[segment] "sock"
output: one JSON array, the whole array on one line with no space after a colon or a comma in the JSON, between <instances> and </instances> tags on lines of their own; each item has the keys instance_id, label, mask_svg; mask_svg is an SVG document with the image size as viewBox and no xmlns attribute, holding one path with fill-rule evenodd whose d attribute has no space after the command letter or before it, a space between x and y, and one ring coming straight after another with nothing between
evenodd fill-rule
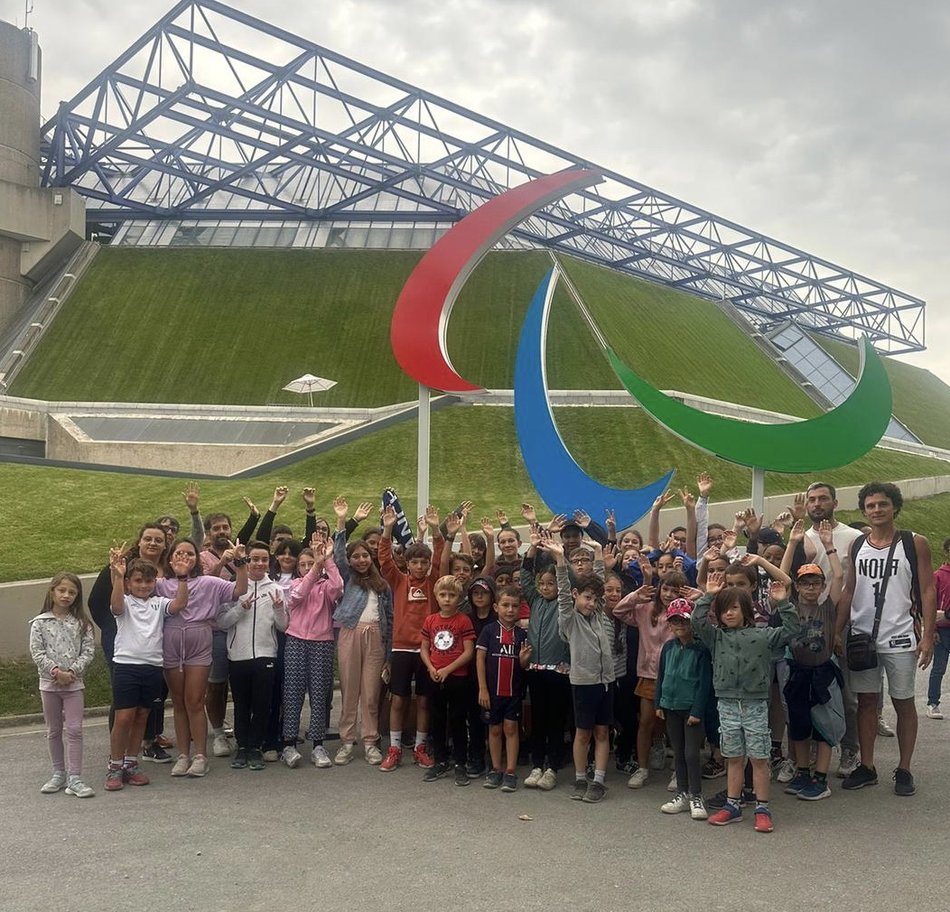
<instances>
[{"instance_id":1,"label":"sock","mask_svg":"<svg viewBox=\"0 0 950 912\"><path fill-rule=\"evenodd\" d=\"M810 776L810 769L807 767L797 767L797 773L806 776Z\"/></svg>"},{"instance_id":2,"label":"sock","mask_svg":"<svg viewBox=\"0 0 950 912\"><path fill-rule=\"evenodd\" d=\"M507 768L504 772L509 775L514 775L515 771L515 770L512 766L511 768Z\"/></svg>"},{"instance_id":3,"label":"sock","mask_svg":"<svg viewBox=\"0 0 950 912\"><path fill-rule=\"evenodd\" d=\"M123 759L114 759L110 757L109 764L109 769L115 770L122 769L123 765Z\"/></svg>"},{"instance_id":4,"label":"sock","mask_svg":"<svg viewBox=\"0 0 950 912\"><path fill-rule=\"evenodd\" d=\"M827 782L827 773L821 773L816 770L814 774L815 780L821 783Z\"/></svg>"},{"instance_id":5,"label":"sock","mask_svg":"<svg viewBox=\"0 0 950 912\"><path fill-rule=\"evenodd\" d=\"M423 731L417 731L415 739L415 747L424 746L426 742L428 733Z\"/></svg>"},{"instance_id":6,"label":"sock","mask_svg":"<svg viewBox=\"0 0 950 912\"><path fill-rule=\"evenodd\" d=\"M400 749L402 748L402 731L401 730L397 731L390 731L390 742L391 746L396 747Z\"/></svg>"},{"instance_id":7,"label":"sock","mask_svg":"<svg viewBox=\"0 0 950 912\"><path fill-rule=\"evenodd\" d=\"M763 800L756 797L755 812L756 813L764 812L769 813L769 804L768 799Z\"/></svg>"},{"instance_id":8,"label":"sock","mask_svg":"<svg viewBox=\"0 0 950 912\"><path fill-rule=\"evenodd\" d=\"M596 769L594 773L594 780L595 782L603 785L605 781L605 770Z\"/></svg>"},{"instance_id":9,"label":"sock","mask_svg":"<svg viewBox=\"0 0 950 912\"><path fill-rule=\"evenodd\" d=\"M726 805L736 810L740 810L740 798L727 797Z\"/></svg>"},{"instance_id":10,"label":"sock","mask_svg":"<svg viewBox=\"0 0 950 912\"><path fill-rule=\"evenodd\" d=\"M124 760L122 765L127 768L133 767L137 765L137 757L133 756L125 756Z\"/></svg>"},{"instance_id":11,"label":"sock","mask_svg":"<svg viewBox=\"0 0 950 912\"><path fill-rule=\"evenodd\" d=\"M586 772L585 768L580 770L575 770L575 780L586 780Z\"/></svg>"}]
</instances>

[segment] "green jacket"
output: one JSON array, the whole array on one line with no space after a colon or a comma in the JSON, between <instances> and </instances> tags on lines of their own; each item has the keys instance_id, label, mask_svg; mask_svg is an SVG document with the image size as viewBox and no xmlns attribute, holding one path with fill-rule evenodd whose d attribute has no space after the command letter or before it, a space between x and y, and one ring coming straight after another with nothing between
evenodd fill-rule
<instances>
[{"instance_id":1,"label":"green jacket","mask_svg":"<svg viewBox=\"0 0 950 912\"><path fill-rule=\"evenodd\" d=\"M786 645L799 633L800 625L797 609L788 600L777 606L782 622L782 627L758 627L750 626L731 629L713 626L708 617L712 596L704 595L696 604L692 617L693 628L697 636L711 651L713 663L713 685L717 697L728 699L768 699L770 694L772 659L772 649Z\"/></svg>"},{"instance_id":2,"label":"green jacket","mask_svg":"<svg viewBox=\"0 0 950 912\"><path fill-rule=\"evenodd\" d=\"M664 643L660 654L656 684L656 708L683 711L699 719L704 719L712 690L712 669L710 653L703 643L696 640L685 646L675 638Z\"/></svg>"},{"instance_id":3,"label":"green jacket","mask_svg":"<svg viewBox=\"0 0 950 912\"><path fill-rule=\"evenodd\" d=\"M558 599L545 600L538 592L535 585L534 570L534 562L526 557L521 568L522 593L530 608L529 623L527 634L529 644L533 647L529 667L533 670L542 669L557 670L568 674L571 658L568 644L561 638L558 628Z\"/></svg>"}]
</instances>

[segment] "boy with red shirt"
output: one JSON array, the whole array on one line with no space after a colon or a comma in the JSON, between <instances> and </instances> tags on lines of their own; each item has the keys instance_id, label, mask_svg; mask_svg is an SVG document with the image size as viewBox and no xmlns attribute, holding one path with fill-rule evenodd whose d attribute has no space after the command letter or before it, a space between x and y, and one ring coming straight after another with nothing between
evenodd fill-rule
<instances>
[{"instance_id":1,"label":"boy with red shirt","mask_svg":"<svg viewBox=\"0 0 950 912\"><path fill-rule=\"evenodd\" d=\"M456 786L468 786L469 780L466 769L467 750L466 719L471 687L467 666L474 655L475 633L471 620L458 610L463 589L454 576L448 575L440 578L433 588L440 611L425 618L420 635L421 658L435 687L432 695L432 738L436 764L425 772L424 781L429 782L441 778L449 771L447 734L451 733Z\"/></svg>"},{"instance_id":2,"label":"boy with red shirt","mask_svg":"<svg viewBox=\"0 0 950 912\"><path fill-rule=\"evenodd\" d=\"M439 513L431 506L426 508L424 523L432 532L435 555L424 543L416 542L408 546L404 553L407 569L404 573L393 561L392 538L397 515L390 505L382 514L383 534L378 547L380 572L393 591L393 621L392 652L389 688L391 695L390 722L390 748L379 769L383 771L394 771L402 762L402 729L414 681L417 707L417 727L413 759L423 768L430 769L435 764L425 748L429 718L429 699L434 685L420 657L420 635L424 619L438 609L433 592L444 542L439 529Z\"/></svg>"}]
</instances>

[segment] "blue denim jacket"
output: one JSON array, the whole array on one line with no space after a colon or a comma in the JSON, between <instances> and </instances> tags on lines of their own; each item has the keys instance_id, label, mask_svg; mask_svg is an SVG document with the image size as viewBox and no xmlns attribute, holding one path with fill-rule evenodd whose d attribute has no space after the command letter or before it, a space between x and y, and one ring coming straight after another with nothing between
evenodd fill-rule
<instances>
[{"instance_id":1,"label":"blue denim jacket","mask_svg":"<svg viewBox=\"0 0 950 912\"><path fill-rule=\"evenodd\" d=\"M346 554L346 534L344 530L334 534L334 559L344 581L344 593L333 614L333 622L347 628L355 627L367 604L369 592L358 585L350 583L351 574ZM385 661L389 662L391 658L393 613L392 590L388 586L378 594L379 628L385 654Z\"/></svg>"}]
</instances>

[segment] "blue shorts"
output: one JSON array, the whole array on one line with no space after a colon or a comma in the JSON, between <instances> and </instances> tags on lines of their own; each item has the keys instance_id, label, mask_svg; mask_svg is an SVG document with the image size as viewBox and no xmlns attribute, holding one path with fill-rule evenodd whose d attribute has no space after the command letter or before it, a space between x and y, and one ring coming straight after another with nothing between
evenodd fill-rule
<instances>
[{"instance_id":1,"label":"blue shorts","mask_svg":"<svg viewBox=\"0 0 950 912\"><path fill-rule=\"evenodd\" d=\"M500 725L505 721L520 721L522 713L522 696L503 697L493 696L490 699L490 708L487 712L485 720L488 725Z\"/></svg>"},{"instance_id":2,"label":"blue shorts","mask_svg":"<svg viewBox=\"0 0 950 912\"><path fill-rule=\"evenodd\" d=\"M748 757L754 759L769 759L771 750L771 741L768 717L769 700L757 699L730 699L719 697L718 704L720 720L721 751L724 758Z\"/></svg>"},{"instance_id":3,"label":"blue shorts","mask_svg":"<svg viewBox=\"0 0 950 912\"><path fill-rule=\"evenodd\" d=\"M115 663L112 670L112 683L113 699L112 704L115 711L136 708L149 708L162 700L162 686L164 682L162 668L150 665Z\"/></svg>"},{"instance_id":4,"label":"blue shorts","mask_svg":"<svg viewBox=\"0 0 950 912\"><path fill-rule=\"evenodd\" d=\"M227 646L227 633L223 630L214 630L212 638L212 660L208 683L213 684L227 683L229 670Z\"/></svg>"}]
</instances>

